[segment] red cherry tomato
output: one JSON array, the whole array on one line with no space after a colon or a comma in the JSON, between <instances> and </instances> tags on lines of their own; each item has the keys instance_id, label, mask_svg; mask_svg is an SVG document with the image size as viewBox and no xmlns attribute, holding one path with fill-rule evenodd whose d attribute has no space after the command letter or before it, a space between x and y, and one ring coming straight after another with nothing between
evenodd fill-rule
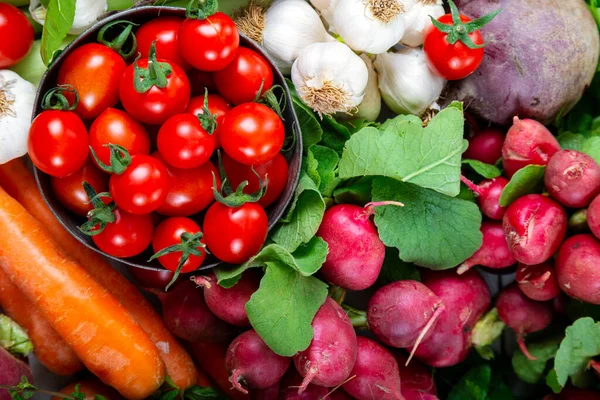
<instances>
[{"instance_id":1,"label":"red cherry tomato","mask_svg":"<svg viewBox=\"0 0 600 400\"><path fill-rule=\"evenodd\" d=\"M179 52L178 39L178 34L180 26L184 19L172 16L163 16L151 20L141 25L135 34L137 41L137 49L142 58L147 58L149 54L149 50L152 43L156 40L156 53L158 58L166 59L171 61L178 65L184 70L188 70L192 67L183 60Z\"/></svg>"},{"instance_id":2,"label":"red cherry tomato","mask_svg":"<svg viewBox=\"0 0 600 400\"><path fill-rule=\"evenodd\" d=\"M211 93L217 91L213 80L212 73L195 69L190 70L188 73L188 77L190 81L191 88L191 92L192 96L204 96L206 90Z\"/></svg>"},{"instance_id":3,"label":"red cherry tomato","mask_svg":"<svg viewBox=\"0 0 600 400\"><path fill-rule=\"evenodd\" d=\"M151 216L147 214L143 215L137 215L131 214L117 208L113 211L116 218L114 223L108 223L102 232L96 235L92 236L92 240L100 250L112 256L123 258L132 257L141 253L149 246L152 241L154 227Z\"/></svg>"},{"instance_id":4,"label":"red cherry tomato","mask_svg":"<svg viewBox=\"0 0 600 400\"><path fill-rule=\"evenodd\" d=\"M109 182L109 190L114 201L119 208L133 214L147 214L159 208L164 201L168 193L169 187L169 179L167 170L163 163L159 160L148 155L139 154L132 157L131 163L121 175L112 175Z\"/></svg>"},{"instance_id":5,"label":"red cherry tomato","mask_svg":"<svg viewBox=\"0 0 600 400\"><path fill-rule=\"evenodd\" d=\"M24 13L14 6L0 2L0 38L4 38L0 42L0 69L8 68L16 64L26 56L31 48L34 40L34 29Z\"/></svg>"},{"instance_id":6,"label":"red cherry tomato","mask_svg":"<svg viewBox=\"0 0 600 400\"><path fill-rule=\"evenodd\" d=\"M208 109L212 115L216 116L217 127L212 136L215 138L215 148L220 148L219 134L221 123L222 125L223 118L232 108L223 97L215 94L208 94ZM192 97L185 112L193 115L204 114L204 94L201 96Z\"/></svg>"},{"instance_id":7,"label":"red cherry tomato","mask_svg":"<svg viewBox=\"0 0 600 400\"><path fill-rule=\"evenodd\" d=\"M152 242L153 251L156 253L168 247L181 243L181 237L184 233L195 234L201 231L199 225L191 219L183 217L177 217L173 218L169 218L164 221L156 228ZM167 269L174 272L177 270L183 252L179 251L157 257L160 264ZM185 273L193 271L199 268L206 256L206 251L202 248L198 248L202 252L201 256L190 255L188 259L184 264L180 272ZM200 243L204 242L201 238Z\"/></svg>"},{"instance_id":8,"label":"red cherry tomato","mask_svg":"<svg viewBox=\"0 0 600 400\"><path fill-rule=\"evenodd\" d=\"M76 89L79 95L79 103L75 111L82 119L93 119L108 107L113 107L119 102L119 83L126 66L121 56L103 44L87 43L73 50L65 59L60 67L57 80L57 84L70 84ZM66 93L67 98L72 101L73 95Z\"/></svg>"},{"instance_id":9,"label":"red cherry tomato","mask_svg":"<svg viewBox=\"0 0 600 400\"><path fill-rule=\"evenodd\" d=\"M219 134L220 143L224 151L235 160L245 165L262 164L273 159L279 152L283 145L285 137L285 131L283 123L277 114L265 105L257 103L245 103L234 108L224 117Z\"/></svg>"},{"instance_id":10,"label":"red cherry tomato","mask_svg":"<svg viewBox=\"0 0 600 400\"><path fill-rule=\"evenodd\" d=\"M281 194L286 186L288 178L288 163L283 155L277 154L275 158L267 163L254 165L253 168L259 175L263 181L268 175L268 185L266 193L258 202L261 206L266 207L273 203ZM244 193L252 193L259 190L259 181L256 175L252 171L252 167L250 166L238 163L226 154L223 154L222 159L226 175L233 189L238 187L241 182L248 181L248 185L244 189Z\"/></svg>"},{"instance_id":11,"label":"red cherry tomato","mask_svg":"<svg viewBox=\"0 0 600 400\"><path fill-rule=\"evenodd\" d=\"M222 69L230 63L234 58L239 47L239 36L237 28L235 24L231 18L222 12L218 12L203 20L188 18L181 24L179 35L179 47L182 57L195 68L202 71L216 71Z\"/></svg>"},{"instance_id":12,"label":"red cherry tomato","mask_svg":"<svg viewBox=\"0 0 600 400\"><path fill-rule=\"evenodd\" d=\"M34 165L47 174L56 177L64 177L74 173L83 167L88 157L88 134L84 124L77 114L71 111L47 110L39 114L33 122L29 130L28 147L29 155Z\"/></svg>"},{"instance_id":13,"label":"red cherry tomato","mask_svg":"<svg viewBox=\"0 0 600 400\"><path fill-rule=\"evenodd\" d=\"M238 52L237 55L230 64L223 69L214 73L213 78L217 90L227 99L232 103L236 105L254 101L262 86L261 94L270 89L273 84L273 73L269 64L261 55L250 49L241 47Z\"/></svg>"},{"instance_id":14,"label":"red cherry tomato","mask_svg":"<svg viewBox=\"0 0 600 400\"><path fill-rule=\"evenodd\" d=\"M149 154L150 150L150 141L144 127L124 111L112 108L108 108L95 119L90 128L89 137L90 145L99 160L106 165L110 165L110 149L104 145L109 144L113 144L122 146L127 149L130 155L143 154Z\"/></svg>"},{"instance_id":15,"label":"red cherry tomato","mask_svg":"<svg viewBox=\"0 0 600 400\"><path fill-rule=\"evenodd\" d=\"M215 140L214 136L206 131L197 116L185 113L176 115L168 119L162 126L158 134L157 141L158 150L165 162L170 165L181 169L195 168L200 166L209 160L213 153L215 148Z\"/></svg>"},{"instance_id":16,"label":"red cherry tomato","mask_svg":"<svg viewBox=\"0 0 600 400\"><path fill-rule=\"evenodd\" d=\"M223 262L234 264L241 264L260 251L266 239L268 230L268 218L263 208L255 203L246 203L240 207L232 208L216 201L208 210L205 215L203 227L205 242L210 252Z\"/></svg>"},{"instance_id":17,"label":"red cherry tomato","mask_svg":"<svg viewBox=\"0 0 600 400\"><path fill-rule=\"evenodd\" d=\"M431 26L427 32L424 41L424 51L430 68L441 76L448 80L457 80L462 79L474 72L479 66L483 59L484 51L484 47L473 49L469 48L459 40L453 44L448 43L447 38L447 34L438 30L435 26ZM468 35L475 44L480 45L484 43L481 33L478 29ZM437 19L438 21L447 25L452 25L452 14L446 14ZM469 17L460 14L460 18L463 23L471 21Z\"/></svg>"},{"instance_id":18,"label":"red cherry tomato","mask_svg":"<svg viewBox=\"0 0 600 400\"><path fill-rule=\"evenodd\" d=\"M149 124L162 124L170 117L184 112L190 99L190 87L188 78L184 71L176 64L170 63L172 71L167 77L167 87L161 88L154 85L147 91L143 93L139 93L134 86L135 73L134 68L135 63L128 66L121 79L119 92L121 101L126 111L138 121ZM137 65L141 68L148 68L149 63L147 58L137 60ZM162 59L158 59L158 62L167 62L167 60Z\"/></svg>"},{"instance_id":19,"label":"red cherry tomato","mask_svg":"<svg viewBox=\"0 0 600 400\"><path fill-rule=\"evenodd\" d=\"M84 181L89 183L97 193L106 192L108 188L108 175L104 173L95 166L94 162L89 159L79 171L66 177L61 178L51 177L51 184L56 198L67 208L76 214L84 217L93 207L82 185ZM107 203L109 198L103 198Z\"/></svg>"},{"instance_id":20,"label":"red cherry tomato","mask_svg":"<svg viewBox=\"0 0 600 400\"><path fill-rule=\"evenodd\" d=\"M156 210L161 214L169 216L190 216L198 213L206 208L214 201L214 197L212 189L213 185L213 172L217 182L217 190L220 190L221 182L218 171L212 163L209 161L197 168L191 169L177 169L165 163L169 175L170 187L166 198L163 204ZM157 152L152 155L160 160L163 160Z\"/></svg>"},{"instance_id":21,"label":"red cherry tomato","mask_svg":"<svg viewBox=\"0 0 600 400\"><path fill-rule=\"evenodd\" d=\"M166 269L158 271L135 267L127 267L130 273L139 286L144 288L148 288L164 290L173 278L174 273ZM180 275L176 282L186 279L184 275Z\"/></svg>"}]
</instances>

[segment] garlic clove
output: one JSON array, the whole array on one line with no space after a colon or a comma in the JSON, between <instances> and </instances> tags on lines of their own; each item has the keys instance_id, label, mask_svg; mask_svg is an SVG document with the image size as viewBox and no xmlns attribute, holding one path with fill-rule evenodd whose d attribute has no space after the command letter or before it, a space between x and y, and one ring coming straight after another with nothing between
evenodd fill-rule
<instances>
[{"instance_id":1,"label":"garlic clove","mask_svg":"<svg viewBox=\"0 0 600 400\"><path fill-rule=\"evenodd\" d=\"M378 85L378 75L374 68L372 60L365 54L361 54L360 57L366 64L368 71L368 80L364 98L357 108L356 112L344 113L340 113L336 114L336 118L345 119L363 119L369 121L376 121L380 114L382 101Z\"/></svg>"},{"instance_id":2,"label":"garlic clove","mask_svg":"<svg viewBox=\"0 0 600 400\"><path fill-rule=\"evenodd\" d=\"M436 19L445 14L442 0L417 0L411 8L404 14L405 26L405 31L401 41L402 44L413 47L421 46L423 44L425 35L432 25L430 16Z\"/></svg>"},{"instance_id":3,"label":"garlic clove","mask_svg":"<svg viewBox=\"0 0 600 400\"><path fill-rule=\"evenodd\" d=\"M334 10L340 0L310 0L311 4L317 9L323 20L326 28L331 32L333 31L333 20Z\"/></svg>"},{"instance_id":4,"label":"garlic clove","mask_svg":"<svg viewBox=\"0 0 600 400\"><path fill-rule=\"evenodd\" d=\"M68 33L71 35L76 35L82 32L98 21L99 17L107 11L107 0L77 0L74 21L71 28ZM33 19L41 25L44 25L47 9L41 4L41 0L31 0L29 6L29 10Z\"/></svg>"}]
</instances>

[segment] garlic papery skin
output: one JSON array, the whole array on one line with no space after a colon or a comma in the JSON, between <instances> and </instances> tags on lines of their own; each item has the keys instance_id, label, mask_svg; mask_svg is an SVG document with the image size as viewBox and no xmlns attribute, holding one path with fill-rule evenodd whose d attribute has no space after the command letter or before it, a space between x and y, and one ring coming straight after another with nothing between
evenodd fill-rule
<instances>
[{"instance_id":1,"label":"garlic papery skin","mask_svg":"<svg viewBox=\"0 0 600 400\"><path fill-rule=\"evenodd\" d=\"M27 154L27 142L31 118L36 92L35 86L31 83L23 79L15 72L8 70L0 70L0 165Z\"/></svg>"},{"instance_id":2,"label":"garlic papery skin","mask_svg":"<svg viewBox=\"0 0 600 400\"><path fill-rule=\"evenodd\" d=\"M416 0L415 4L404 14L405 26L405 31L401 41L402 44L413 47L421 46L423 44L425 35L432 25L430 16L436 19L445 14L442 0Z\"/></svg>"},{"instance_id":3,"label":"garlic papery skin","mask_svg":"<svg viewBox=\"0 0 600 400\"><path fill-rule=\"evenodd\" d=\"M380 54L386 52L400 40L404 33L404 5L398 0L339 0L334 12L333 23L333 29L349 47L356 51L374 54Z\"/></svg>"},{"instance_id":4,"label":"garlic papery skin","mask_svg":"<svg viewBox=\"0 0 600 400\"><path fill-rule=\"evenodd\" d=\"M391 52L378 55L374 61L374 65L379 77L379 87L381 95L386 105L397 114L408 114L421 115L432 103L438 99L444 87L446 80L432 72L427 65L423 49L405 48L396 53Z\"/></svg>"},{"instance_id":5,"label":"garlic papery skin","mask_svg":"<svg viewBox=\"0 0 600 400\"><path fill-rule=\"evenodd\" d=\"M364 61L347 46L339 41L323 43L315 43L305 48L300 54L292 66L291 77L297 92L302 101L320 115L330 115L339 112L352 112L363 100L368 81L368 70Z\"/></svg>"},{"instance_id":6,"label":"garlic papery skin","mask_svg":"<svg viewBox=\"0 0 600 400\"><path fill-rule=\"evenodd\" d=\"M81 33L92 25L98 21L99 17L105 13L107 9L107 0L77 0L76 3L75 14L73 23L68 33L72 35L76 35ZM42 5L40 0L31 0L29 6L29 10L33 19L41 25L44 25L47 9Z\"/></svg>"},{"instance_id":7,"label":"garlic papery skin","mask_svg":"<svg viewBox=\"0 0 600 400\"><path fill-rule=\"evenodd\" d=\"M325 23L327 28L332 30L333 18L335 8L340 0L310 0L311 4L317 9Z\"/></svg>"},{"instance_id":8,"label":"garlic papery skin","mask_svg":"<svg viewBox=\"0 0 600 400\"><path fill-rule=\"evenodd\" d=\"M278 0L266 11L262 43L263 47L283 74L288 75L294 62L301 52L308 46L314 43L337 41L328 34L317 12L305 0Z\"/></svg>"},{"instance_id":9,"label":"garlic papery skin","mask_svg":"<svg viewBox=\"0 0 600 400\"><path fill-rule=\"evenodd\" d=\"M368 71L368 80L363 100L359 105L356 112L344 113L339 113L334 117L342 119L362 119L373 122L377 120L381 111L381 106L382 102L378 84L378 75L374 68L372 60L365 54L361 54L360 57L366 64Z\"/></svg>"}]
</instances>

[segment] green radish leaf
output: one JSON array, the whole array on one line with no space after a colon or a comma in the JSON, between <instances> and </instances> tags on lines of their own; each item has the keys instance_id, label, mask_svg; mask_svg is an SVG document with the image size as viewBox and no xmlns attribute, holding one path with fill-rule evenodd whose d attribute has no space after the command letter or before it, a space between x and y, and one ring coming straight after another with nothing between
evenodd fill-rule
<instances>
[{"instance_id":1,"label":"green radish leaf","mask_svg":"<svg viewBox=\"0 0 600 400\"><path fill-rule=\"evenodd\" d=\"M576 134L569 132L565 132L557 137L562 149L574 150L582 152L590 156L598 163L600 163L600 136L596 133L592 133L588 135Z\"/></svg>"},{"instance_id":2,"label":"green radish leaf","mask_svg":"<svg viewBox=\"0 0 600 400\"><path fill-rule=\"evenodd\" d=\"M26 357L33 351L33 345L25 330L7 316L3 314L0 314L0 347L15 355Z\"/></svg>"},{"instance_id":3,"label":"green radish leaf","mask_svg":"<svg viewBox=\"0 0 600 400\"><path fill-rule=\"evenodd\" d=\"M72 26L74 20L75 12L76 0L50 0L48 4L42 35L41 44L41 55L42 59L46 65L50 65Z\"/></svg>"},{"instance_id":4,"label":"green radish leaf","mask_svg":"<svg viewBox=\"0 0 600 400\"><path fill-rule=\"evenodd\" d=\"M405 183L389 178L377 177L373 182L373 201L398 201L404 203L404 207L393 206L375 207L375 221L381 239L386 246L398 248L403 261L436 270L453 268L468 258L481 246L482 236L480 229L482 217L477 205L471 202L443 195L435 191L423 188L413 184Z\"/></svg>"},{"instance_id":5,"label":"green radish leaf","mask_svg":"<svg viewBox=\"0 0 600 400\"><path fill-rule=\"evenodd\" d=\"M461 182L460 189L460 191L456 198L468 201L475 203L476 201L476 197L473 191L468 188L465 184Z\"/></svg>"},{"instance_id":6,"label":"green radish leaf","mask_svg":"<svg viewBox=\"0 0 600 400\"><path fill-rule=\"evenodd\" d=\"M304 149L308 149L311 146L320 142L323 136L323 130L314 113L311 109L295 97L292 97L293 106L298 118L303 140Z\"/></svg>"},{"instance_id":7,"label":"green radish leaf","mask_svg":"<svg viewBox=\"0 0 600 400\"><path fill-rule=\"evenodd\" d=\"M513 395L511 390L502 380L498 379L492 379L490 383L490 387L489 392L485 400L510 400L514 399L514 395Z\"/></svg>"},{"instance_id":8,"label":"green radish leaf","mask_svg":"<svg viewBox=\"0 0 600 400\"><path fill-rule=\"evenodd\" d=\"M371 176L366 177L355 178L346 182L343 186L336 189L333 194L336 203L341 204L353 204L363 206L371 200L372 192L372 183L375 178Z\"/></svg>"},{"instance_id":9,"label":"green radish leaf","mask_svg":"<svg viewBox=\"0 0 600 400\"><path fill-rule=\"evenodd\" d=\"M512 358L512 363L513 369L519 378L524 381L531 384L536 384L542 379L547 368L548 361L554 358L559 347L562 337L555 337L536 342L530 342L527 346L529 351L537 360L530 360L519 350L515 351Z\"/></svg>"},{"instance_id":10,"label":"green radish leaf","mask_svg":"<svg viewBox=\"0 0 600 400\"><path fill-rule=\"evenodd\" d=\"M562 391L563 387L558 382L557 374L555 369L551 369L546 378L546 382L547 386L549 386L554 393L559 393Z\"/></svg>"},{"instance_id":11,"label":"green radish leaf","mask_svg":"<svg viewBox=\"0 0 600 400\"><path fill-rule=\"evenodd\" d=\"M447 398L449 400L486 400L489 391L491 379L491 367L486 364L485 365L477 366L468 371L452 389Z\"/></svg>"},{"instance_id":12,"label":"green radish leaf","mask_svg":"<svg viewBox=\"0 0 600 400\"><path fill-rule=\"evenodd\" d=\"M487 164L477 160L467 159L463 159L462 162L463 165L468 165L474 171L481 176L487 179L492 179L501 176L501 172L499 168L493 165Z\"/></svg>"},{"instance_id":13,"label":"green radish leaf","mask_svg":"<svg viewBox=\"0 0 600 400\"><path fill-rule=\"evenodd\" d=\"M340 158L338 154L332 149L319 145L315 145L308 149L309 158L313 157L317 165L316 170L318 177L319 185L319 189L324 197L331 197L335 188L341 180L336 175L336 169Z\"/></svg>"},{"instance_id":14,"label":"green radish leaf","mask_svg":"<svg viewBox=\"0 0 600 400\"><path fill-rule=\"evenodd\" d=\"M528 194L541 192L544 178L545 166L535 165L529 165L517 171L503 190L499 202L500 206L505 207L511 204L519 198Z\"/></svg>"},{"instance_id":15,"label":"green radish leaf","mask_svg":"<svg viewBox=\"0 0 600 400\"><path fill-rule=\"evenodd\" d=\"M384 131L371 127L363 128L349 139L345 146L339 166L339 176L344 179L362 176L376 175L388 177L434 190L450 196L455 196L460 192L461 155L467 148L467 141L463 139L463 128L464 122L462 104L455 102L434 117L425 128L413 118L396 119L383 125Z\"/></svg>"},{"instance_id":16,"label":"green radish leaf","mask_svg":"<svg viewBox=\"0 0 600 400\"><path fill-rule=\"evenodd\" d=\"M213 399L218 400L225 400L228 398L222 394L218 392L214 389L209 387L200 387L195 385L185 390L183 394L183 398L187 400L209 400Z\"/></svg>"},{"instance_id":17,"label":"green radish leaf","mask_svg":"<svg viewBox=\"0 0 600 400\"><path fill-rule=\"evenodd\" d=\"M379 283L386 284L401 280L410 280L421 281L420 273L416 265L402 261L399 256L399 250L393 247L386 247L384 262L378 278Z\"/></svg>"},{"instance_id":18,"label":"green radish leaf","mask_svg":"<svg viewBox=\"0 0 600 400\"><path fill-rule=\"evenodd\" d=\"M265 274L260 283L260 287L251 297L246 306L248 317L252 326L270 348L279 355L290 357L307 348L310 344L313 336L312 321L320 306L325 302L328 292L326 284L315 277L309 276L304 276L298 271L278 261L267 262Z\"/></svg>"},{"instance_id":19,"label":"green radish leaf","mask_svg":"<svg viewBox=\"0 0 600 400\"><path fill-rule=\"evenodd\" d=\"M583 143L586 138L581 134L577 134L570 132L565 132L556 137L562 149L567 150L573 150L580 151Z\"/></svg>"},{"instance_id":20,"label":"green radish leaf","mask_svg":"<svg viewBox=\"0 0 600 400\"><path fill-rule=\"evenodd\" d=\"M319 187L321 183L321 178L318 171L319 163L312 152L311 153L310 148L306 155L302 161L302 170L310 177L317 187Z\"/></svg>"}]
</instances>

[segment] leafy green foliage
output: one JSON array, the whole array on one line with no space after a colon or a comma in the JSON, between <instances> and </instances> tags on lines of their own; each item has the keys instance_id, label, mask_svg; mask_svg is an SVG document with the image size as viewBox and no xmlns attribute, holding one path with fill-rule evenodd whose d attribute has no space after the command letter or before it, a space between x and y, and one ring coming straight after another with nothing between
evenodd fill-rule
<instances>
[{"instance_id":1,"label":"leafy green foliage","mask_svg":"<svg viewBox=\"0 0 600 400\"><path fill-rule=\"evenodd\" d=\"M499 168L494 165L487 164L477 160L467 159L463 159L462 164L468 166L479 175L487 179L492 179L500 176L501 172Z\"/></svg>"},{"instance_id":2,"label":"leafy green foliage","mask_svg":"<svg viewBox=\"0 0 600 400\"><path fill-rule=\"evenodd\" d=\"M528 194L535 193L540 193L543 189L543 183L545 168L545 166L535 165L529 165L517 171L503 190L499 203L501 206L506 207L519 198Z\"/></svg>"},{"instance_id":3,"label":"leafy green foliage","mask_svg":"<svg viewBox=\"0 0 600 400\"><path fill-rule=\"evenodd\" d=\"M74 21L76 0L50 0L48 4L42 36L41 43L41 55L42 59L46 65L50 64L59 50L71 27Z\"/></svg>"},{"instance_id":4,"label":"leafy green foliage","mask_svg":"<svg viewBox=\"0 0 600 400\"><path fill-rule=\"evenodd\" d=\"M335 188L339 184L340 180L337 176L337 166L340 159L338 153L331 149L320 145L315 145L308 149L309 156L312 156L316 165L316 171L319 182L319 189L322 195L326 197L331 197Z\"/></svg>"},{"instance_id":5,"label":"leafy green foliage","mask_svg":"<svg viewBox=\"0 0 600 400\"><path fill-rule=\"evenodd\" d=\"M570 132L566 132L558 136L557 138L563 149L568 149L582 152L590 156L598 163L600 163L600 131L588 135L580 134L575 134Z\"/></svg>"},{"instance_id":6,"label":"leafy green foliage","mask_svg":"<svg viewBox=\"0 0 600 400\"><path fill-rule=\"evenodd\" d=\"M305 149L309 149L311 146L320 142L323 136L323 130L313 111L300 100L296 97L292 97L293 105L298 118L302 135L303 144Z\"/></svg>"},{"instance_id":7,"label":"leafy green foliage","mask_svg":"<svg viewBox=\"0 0 600 400\"><path fill-rule=\"evenodd\" d=\"M386 247L386 251L383 265L377 281L382 284L385 284L401 280L412 280L421 281L420 273L418 269L414 264L405 262L400 259L398 249L391 247Z\"/></svg>"},{"instance_id":8,"label":"leafy green foliage","mask_svg":"<svg viewBox=\"0 0 600 400\"><path fill-rule=\"evenodd\" d=\"M218 392L214 389L209 387L200 387L196 385L183 390L181 389L167 376L165 382L158 391L153 394L149 399L156 400L174 400L178 399L185 400L227 400L228 397ZM85 396L80 399L80 400L84 400Z\"/></svg>"},{"instance_id":9,"label":"leafy green foliage","mask_svg":"<svg viewBox=\"0 0 600 400\"><path fill-rule=\"evenodd\" d=\"M536 384L542 379L547 368L548 361L554 358L559 347L562 337L551 337L538 342L529 342L527 347L529 351L537 360L530 360L519 350L515 351L512 357L512 363L513 369L519 378L524 381L531 384Z\"/></svg>"},{"instance_id":10,"label":"leafy green foliage","mask_svg":"<svg viewBox=\"0 0 600 400\"><path fill-rule=\"evenodd\" d=\"M347 181L346 184L339 187L334 191L333 195L336 203L341 204L347 204L364 205L371 200L372 184L374 177L369 176L367 177L355 178Z\"/></svg>"},{"instance_id":11,"label":"leafy green foliage","mask_svg":"<svg viewBox=\"0 0 600 400\"><path fill-rule=\"evenodd\" d=\"M449 400L486 400L489 391L492 373L490 365L485 364L483 365L477 366L468 371L454 387L447 398Z\"/></svg>"},{"instance_id":12,"label":"leafy green foliage","mask_svg":"<svg viewBox=\"0 0 600 400\"><path fill-rule=\"evenodd\" d=\"M7 316L3 314L0 314L0 347L15 355L24 357L30 354L33 350L33 345L25 330Z\"/></svg>"}]
</instances>

